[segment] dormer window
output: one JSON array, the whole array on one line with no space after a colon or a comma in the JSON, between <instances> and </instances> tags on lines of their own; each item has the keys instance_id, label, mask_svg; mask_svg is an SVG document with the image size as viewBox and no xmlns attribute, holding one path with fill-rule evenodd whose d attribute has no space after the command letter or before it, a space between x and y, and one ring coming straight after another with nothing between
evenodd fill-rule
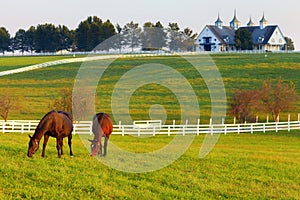
<instances>
[{"instance_id":1,"label":"dormer window","mask_svg":"<svg viewBox=\"0 0 300 200\"><path fill-rule=\"evenodd\" d=\"M258 42L261 43L264 41L264 37L258 37Z\"/></svg>"}]
</instances>

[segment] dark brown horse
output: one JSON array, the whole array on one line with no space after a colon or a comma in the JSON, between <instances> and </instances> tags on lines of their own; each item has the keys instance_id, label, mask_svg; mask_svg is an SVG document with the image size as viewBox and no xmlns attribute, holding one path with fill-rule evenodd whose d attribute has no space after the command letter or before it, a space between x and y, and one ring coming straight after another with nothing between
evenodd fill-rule
<instances>
[{"instance_id":1,"label":"dark brown horse","mask_svg":"<svg viewBox=\"0 0 300 200\"><path fill-rule=\"evenodd\" d=\"M112 121L109 115L105 113L98 113L94 115L93 120L92 132L94 133L94 139L89 141L91 142L91 156L96 156L98 153L100 156L106 156L107 152L107 145L110 135L111 134L113 130L113 126ZM103 136L104 138L104 154L102 155L102 144L101 140Z\"/></svg>"},{"instance_id":2,"label":"dark brown horse","mask_svg":"<svg viewBox=\"0 0 300 200\"><path fill-rule=\"evenodd\" d=\"M63 145L63 139L64 137L68 137L68 143L70 151L70 155L73 156L71 145L73 127L71 114L63 111L53 111L55 110L48 112L40 121L37 127L33 136L29 135L30 139L28 147L28 154L27 152L28 157L32 157L34 153L38 150L39 146L39 142L44 135L44 140L42 153L42 157L44 157L45 153L45 149L49 138L49 136L57 138L56 139L56 141L57 145L56 145L58 152L58 158L59 156L60 158L63 153L62 147Z\"/></svg>"}]
</instances>

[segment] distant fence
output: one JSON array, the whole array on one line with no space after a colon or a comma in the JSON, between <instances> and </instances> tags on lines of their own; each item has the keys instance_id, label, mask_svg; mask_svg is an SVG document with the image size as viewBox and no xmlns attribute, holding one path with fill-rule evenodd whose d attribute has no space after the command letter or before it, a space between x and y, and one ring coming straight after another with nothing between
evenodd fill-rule
<instances>
[{"instance_id":1,"label":"distant fence","mask_svg":"<svg viewBox=\"0 0 300 200\"><path fill-rule=\"evenodd\" d=\"M123 125L120 121L118 125L114 125L114 129L112 134L121 135L135 135L139 136L144 135L156 135L160 134L169 135L179 134L183 135L194 134L198 135L201 134L208 134L247 133L261 132L274 131L283 131L300 130L300 121L275 122L261 123L254 123L232 124L200 124L200 119L197 124L192 124L176 125L175 123L171 125L166 125L162 124L160 120L145 120L143 121L136 121L132 124L128 125ZM5 133L33 133L35 129L39 122L38 120L10 120L6 122L0 120L0 132ZM81 121L74 123L74 127L73 134L92 134L92 121Z\"/></svg>"}]
</instances>

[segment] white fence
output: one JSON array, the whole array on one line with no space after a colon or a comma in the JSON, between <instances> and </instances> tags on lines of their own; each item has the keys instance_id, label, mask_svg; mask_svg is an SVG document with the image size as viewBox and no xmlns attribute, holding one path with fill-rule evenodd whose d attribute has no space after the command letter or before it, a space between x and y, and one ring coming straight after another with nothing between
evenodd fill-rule
<instances>
[{"instance_id":1,"label":"white fence","mask_svg":"<svg viewBox=\"0 0 300 200\"><path fill-rule=\"evenodd\" d=\"M176 125L175 123L171 125L165 125L158 121L160 120L150 121L136 121L130 125L124 125L120 123L118 125L114 125L114 129L112 134L127 135L135 135L139 136L144 135L153 135L162 134L169 135L180 134L184 135L189 134L208 134L247 133L261 132L274 131L281 131L300 130L300 121L277 122L261 123L230 124L199 124L200 120L195 124ZM0 120L0 133L33 133L35 129L39 122L38 120L10 120L6 122ZM73 134L92 134L92 121L82 121L74 123L74 127Z\"/></svg>"}]
</instances>

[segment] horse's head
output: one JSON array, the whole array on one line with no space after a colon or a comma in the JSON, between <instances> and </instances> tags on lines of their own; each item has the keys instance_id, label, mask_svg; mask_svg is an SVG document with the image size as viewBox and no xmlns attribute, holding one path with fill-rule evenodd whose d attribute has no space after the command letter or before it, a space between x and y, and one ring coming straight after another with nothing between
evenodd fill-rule
<instances>
[{"instance_id":1,"label":"horse's head","mask_svg":"<svg viewBox=\"0 0 300 200\"><path fill-rule=\"evenodd\" d=\"M39 146L39 141L31 136L29 135L30 140L28 145L28 149L27 156L31 158L36 151L38 150Z\"/></svg>"},{"instance_id":2,"label":"horse's head","mask_svg":"<svg viewBox=\"0 0 300 200\"><path fill-rule=\"evenodd\" d=\"M99 155L100 149L100 142L99 141L94 139L95 140L89 140L91 143L91 156L93 156L93 157L97 155L98 153Z\"/></svg>"}]
</instances>

